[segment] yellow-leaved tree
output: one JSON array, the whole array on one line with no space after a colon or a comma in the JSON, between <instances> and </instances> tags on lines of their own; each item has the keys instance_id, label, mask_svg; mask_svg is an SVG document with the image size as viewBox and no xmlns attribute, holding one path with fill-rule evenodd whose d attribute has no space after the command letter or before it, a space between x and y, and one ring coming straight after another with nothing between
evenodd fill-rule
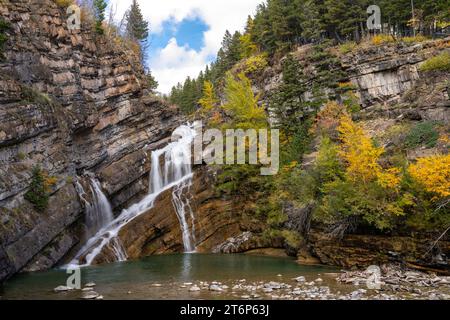
<instances>
[{"instance_id":1,"label":"yellow-leaved tree","mask_svg":"<svg viewBox=\"0 0 450 320\"><path fill-rule=\"evenodd\" d=\"M450 195L450 154L445 155L437 155L421 158L418 159L416 163L409 166L408 171L412 178L423 187L426 191L435 195L435 200L442 198L449 197Z\"/></svg>"},{"instance_id":2,"label":"yellow-leaved tree","mask_svg":"<svg viewBox=\"0 0 450 320\"><path fill-rule=\"evenodd\" d=\"M388 188L395 188L399 185L401 178L399 177L400 171L398 168L390 168L385 170L379 165L378 161L385 149L381 147L375 147L371 139L360 126L353 122L349 115L344 115L341 119L338 129L342 143L342 149L340 154L346 163L346 174L348 179L354 182L360 181L364 184L375 181L383 187Z\"/></svg>"},{"instance_id":3,"label":"yellow-leaved tree","mask_svg":"<svg viewBox=\"0 0 450 320\"><path fill-rule=\"evenodd\" d=\"M250 128L255 129L267 127L267 120L265 111L263 106L258 106L258 96L254 94L252 88L250 80L246 77L244 73L241 73L236 76L229 72L226 77L225 86L225 93L227 102L223 106L224 110L231 116L235 126L242 129L248 129Z\"/></svg>"},{"instance_id":4,"label":"yellow-leaved tree","mask_svg":"<svg viewBox=\"0 0 450 320\"><path fill-rule=\"evenodd\" d=\"M207 115L216 106L218 102L218 100L215 95L214 91L214 87L212 83L209 81L205 81L203 85L203 94L202 98L198 101L201 107L200 111L203 116Z\"/></svg>"}]
</instances>

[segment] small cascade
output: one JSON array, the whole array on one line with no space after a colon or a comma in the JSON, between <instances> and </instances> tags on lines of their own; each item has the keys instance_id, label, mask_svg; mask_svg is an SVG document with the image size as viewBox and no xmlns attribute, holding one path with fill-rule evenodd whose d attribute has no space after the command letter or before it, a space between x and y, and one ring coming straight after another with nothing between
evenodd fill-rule
<instances>
[{"instance_id":1,"label":"small cascade","mask_svg":"<svg viewBox=\"0 0 450 320\"><path fill-rule=\"evenodd\" d=\"M118 261L124 261L127 257L119 236L120 230L131 221L152 208L157 197L165 191L173 189L173 203L183 234L183 243L186 252L195 252L194 221L194 214L189 202L189 191L193 178L191 162L191 146L195 136L194 125L183 125L175 130L171 137L179 139L161 149L153 151L151 156L152 160L150 179L149 194L139 202L126 209L116 218L103 225L87 242L81 249L70 264L86 266L91 265L99 254L106 250ZM101 191L100 187L93 184L93 191ZM95 199L104 199L99 193ZM161 156L164 156L164 162L161 166ZM190 228L188 222L188 217L190 221Z\"/></svg>"},{"instance_id":2,"label":"small cascade","mask_svg":"<svg viewBox=\"0 0 450 320\"><path fill-rule=\"evenodd\" d=\"M88 228L88 233L90 237L99 231L102 228L113 220L113 214L111 206L107 198L101 189L100 182L96 179L90 179L91 184L90 187L93 199L91 204L87 206L86 215L86 224Z\"/></svg>"},{"instance_id":3,"label":"small cascade","mask_svg":"<svg viewBox=\"0 0 450 320\"><path fill-rule=\"evenodd\" d=\"M91 192L92 202L90 202L86 199L87 195L82 185L77 180L75 186L80 198L85 204L86 221L87 231L87 238L90 238L112 222L114 218L111 206L106 196L102 191L100 183L97 179L91 178L89 187ZM119 238L115 238L110 244L111 250L116 260L121 261L125 261L127 257Z\"/></svg>"},{"instance_id":4,"label":"small cascade","mask_svg":"<svg viewBox=\"0 0 450 320\"><path fill-rule=\"evenodd\" d=\"M195 236L195 217L192 208L190 204L190 188L192 185L192 179L188 179L174 188L172 194L173 199L172 200L181 228L184 247L185 252L191 253L195 251L195 245L196 241ZM188 222L187 218L190 218L190 225Z\"/></svg>"}]
</instances>

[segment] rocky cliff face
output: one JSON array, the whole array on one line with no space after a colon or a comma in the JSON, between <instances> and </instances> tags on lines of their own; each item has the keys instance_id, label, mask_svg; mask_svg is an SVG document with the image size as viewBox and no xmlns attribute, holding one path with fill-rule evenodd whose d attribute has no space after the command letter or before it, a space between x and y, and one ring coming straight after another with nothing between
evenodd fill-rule
<instances>
[{"instance_id":1,"label":"rocky cliff face","mask_svg":"<svg viewBox=\"0 0 450 320\"><path fill-rule=\"evenodd\" d=\"M1 16L12 25L7 33L9 38L4 51L5 60L0 63L0 280L20 270L39 270L48 268L59 262L81 240L83 233L84 209L74 186L74 180L88 171L99 177L107 194L116 210L140 197L148 188L147 176L150 166L148 151L165 143L166 139L182 120L178 110L145 93L143 73L133 54L112 43L107 37L95 35L89 25L83 24L81 30L68 31L65 10L56 6L54 1L45 0L19 1L4 1L0 5ZM46 212L37 212L23 197L30 183L32 167L37 164L57 179Z\"/></svg>"},{"instance_id":2,"label":"rocky cliff face","mask_svg":"<svg viewBox=\"0 0 450 320\"><path fill-rule=\"evenodd\" d=\"M214 187L214 171L204 166L195 167L193 182L189 190L184 192L183 197L189 198L189 204L193 212L194 222L190 214L186 214L187 222L192 232L197 252L204 253L211 252L226 239L249 231L247 220L242 214L242 208L230 199L224 199L215 195ZM157 254L184 252L182 232L175 208L173 204L173 190L166 190L156 200L153 207L130 222L120 230L119 237L129 259L136 259ZM106 247L93 263L100 263L110 260L110 250Z\"/></svg>"},{"instance_id":3,"label":"rocky cliff face","mask_svg":"<svg viewBox=\"0 0 450 320\"><path fill-rule=\"evenodd\" d=\"M350 53L342 54L334 47L330 52L338 58L341 64L335 67L347 75L340 81L351 82L362 110L354 116L373 137L380 137L392 127L422 121L436 121L447 124L450 118L449 75L445 72L420 72L420 65L429 58L450 50L450 38L441 40L424 42L416 44L392 43L380 46L364 46ZM393 261L405 261L412 264L433 266L439 259L441 263L450 256L450 248L448 238L442 238L440 242L440 253L435 255L429 251L430 246L439 235L426 235L378 236L361 234L345 236L340 242L330 238L319 226L313 226L312 232L304 240L297 252L299 263L315 264L319 263L351 267L355 266L364 267L371 264ZM217 247L219 252L244 252L269 245L284 246L277 243L263 244L257 234L243 233ZM268 103L267 98L280 85L282 80L280 64L267 68L256 81L257 85L253 88L263 96L261 103ZM292 54L301 63L306 83L320 82L320 74L311 58L313 54L311 46L302 46ZM418 157L434 154L438 149L421 147L408 152L408 159L413 160ZM323 96L340 96L334 88L322 86ZM305 155L303 166L307 166L314 161L317 153ZM295 227L297 217L290 217L287 228ZM305 93L305 100L313 96L313 91ZM393 141L382 141L387 147Z\"/></svg>"},{"instance_id":4,"label":"rocky cliff face","mask_svg":"<svg viewBox=\"0 0 450 320\"><path fill-rule=\"evenodd\" d=\"M449 94L447 88L448 75L442 72L428 73L420 72L419 67L429 58L435 56L444 51L450 51L450 39L431 41L415 44L391 44L384 46L373 46L342 56L342 65L349 75L351 82L356 86L363 111L360 115L365 118L376 118L385 117L396 118L401 117L416 120L448 121L449 114L448 109L450 105Z\"/></svg>"}]
</instances>

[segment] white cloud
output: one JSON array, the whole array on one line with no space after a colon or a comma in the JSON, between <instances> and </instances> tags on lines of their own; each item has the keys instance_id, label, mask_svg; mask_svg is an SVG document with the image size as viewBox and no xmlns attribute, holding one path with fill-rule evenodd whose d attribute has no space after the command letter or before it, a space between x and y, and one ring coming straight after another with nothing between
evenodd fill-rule
<instances>
[{"instance_id":1,"label":"white cloud","mask_svg":"<svg viewBox=\"0 0 450 320\"><path fill-rule=\"evenodd\" d=\"M257 5L264 0L138 0L144 16L150 23L151 33L158 33L162 31L163 22L170 20L174 22L180 22L185 19L200 18L209 28L203 35L204 46L198 51L193 50L185 46L180 47L175 39L171 39L167 46L152 55L150 62L150 68L160 85L159 90L165 93L169 92L171 87L188 76L194 77L208 64L208 57L216 54L220 47L223 35L227 29L231 32L243 29L248 15L253 14ZM111 4L117 7L117 16L121 17L133 0L110 0Z\"/></svg>"},{"instance_id":2,"label":"white cloud","mask_svg":"<svg viewBox=\"0 0 450 320\"><path fill-rule=\"evenodd\" d=\"M207 62L207 58L203 51L198 52L186 46L179 46L175 38L172 38L167 45L167 46L159 50L155 56L150 61L151 71L159 83L159 87L158 90L164 93L170 92L171 87L179 82L183 82L187 76L196 77L200 70L202 70Z\"/></svg>"}]
</instances>

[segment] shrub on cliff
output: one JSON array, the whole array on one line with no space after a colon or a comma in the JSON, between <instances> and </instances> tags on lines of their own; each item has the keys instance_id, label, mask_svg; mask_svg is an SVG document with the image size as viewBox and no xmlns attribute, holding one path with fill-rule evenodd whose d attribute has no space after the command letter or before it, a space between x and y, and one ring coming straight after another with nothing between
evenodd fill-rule
<instances>
[{"instance_id":1,"label":"shrub on cliff","mask_svg":"<svg viewBox=\"0 0 450 320\"><path fill-rule=\"evenodd\" d=\"M32 179L29 187L24 197L28 201L33 204L33 205L37 211L43 211L47 208L51 187L56 183L56 179L47 175L39 166L35 166L32 170Z\"/></svg>"},{"instance_id":2,"label":"shrub on cliff","mask_svg":"<svg viewBox=\"0 0 450 320\"><path fill-rule=\"evenodd\" d=\"M3 60L3 54L2 54L4 47L5 43L8 41L8 37L6 33L6 31L10 28L10 24L1 17L0 18L0 60Z\"/></svg>"},{"instance_id":3,"label":"shrub on cliff","mask_svg":"<svg viewBox=\"0 0 450 320\"><path fill-rule=\"evenodd\" d=\"M445 155L437 155L418 159L416 163L411 165L408 169L409 173L416 182L423 186L424 190L432 194L435 199L450 197L450 154Z\"/></svg>"},{"instance_id":4,"label":"shrub on cliff","mask_svg":"<svg viewBox=\"0 0 450 320\"><path fill-rule=\"evenodd\" d=\"M426 72L431 71L450 71L450 52L447 51L429 59L422 64L420 68L420 71Z\"/></svg>"},{"instance_id":5,"label":"shrub on cliff","mask_svg":"<svg viewBox=\"0 0 450 320\"><path fill-rule=\"evenodd\" d=\"M73 0L55 0L56 4L61 7L64 8L69 7L71 5L75 4L75 1Z\"/></svg>"},{"instance_id":6,"label":"shrub on cliff","mask_svg":"<svg viewBox=\"0 0 450 320\"><path fill-rule=\"evenodd\" d=\"M268 64L266 55L262 54L258 55L256 55L248 58L244 63L245 65L244 69L244 73L247 75L252 75L256 73L260 72L266 68Z\"/></svg>"},{"instance_id":7,"label":"shrub on cliff","mask_svg":"<svg viewBox=\"0 0 450 320\"><path fill-rule=\"evenodd\" d=\"M429 148L435 147L439 138L439 132L437 131L433 122L423 122L414 126L409 132L406 138L405 145L408 148L414 148L419 146L424 145Z\"/></svg>"}]
</instances>

